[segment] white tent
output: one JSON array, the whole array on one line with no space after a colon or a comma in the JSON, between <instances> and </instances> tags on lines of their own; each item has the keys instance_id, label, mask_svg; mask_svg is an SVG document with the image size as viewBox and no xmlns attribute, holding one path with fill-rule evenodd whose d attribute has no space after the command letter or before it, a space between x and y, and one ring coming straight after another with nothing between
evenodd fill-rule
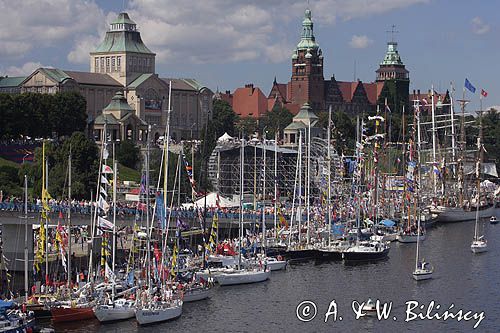
<instances>
[{"instance_id":1,"label":"white tent","mask_svg":"<svg viewBox=\"0 0 500 333\"><path fill-rule=\"evenodd\" d=\"M233 140L234 138L230 136L226 131L222 136L218 138L217 142L228 142Z\"/></svg>"},{"instance_id":2,"label":"white tent","mask_svg":"<svg viewBox=\"0 0 500 333\"><path fill-rule=\"evenodd\" d=\"M219 206L222 208L228 208L237 207L239 206L239 202L231 200L227 198L220 196L219 197ZM212 192L206 196L206 204L207 208L213 208L217 207L217 194L216 192ZM205 205L205 197L202 197L196 201L196 205L200 208L203 208ZM184 207L188 208L193 206L192 202L189 204L183 204Z\"/></svg>"}]
</instances>

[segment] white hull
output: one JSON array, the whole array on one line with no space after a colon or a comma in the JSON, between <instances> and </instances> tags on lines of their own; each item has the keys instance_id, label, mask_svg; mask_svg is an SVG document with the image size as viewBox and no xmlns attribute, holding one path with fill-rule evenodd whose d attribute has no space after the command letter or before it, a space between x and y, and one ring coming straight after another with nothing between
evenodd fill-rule
<instances>
[{"instance_id":1,"label":"white hull","mask_svg":"<svg viewBox=\"0 0 500 333\"><path fill-rule=\"evenodd\" d=\"M424 270L418 269L414 271L412 275L414 280L418 281L425 280L433 278L432 277L433 272L428 270Z\"/></svg>"},{"instance_id":2,"label":"white hull","mask_svg":"<svg viewBox=\"0 0 500 333\"><path fill-rule=\"evenodd\" d=\"M481 243L473 242L471 246L471 251L474 253L480 253L485 252L487 251L487 247L486 243Z\"/></svg>"},{"instance_id":3,"label":"white hull","mask_svg":"<svg viewBox=\"0 0 500 333\"><path fill-rule=\"evenodd\" d=\"M168 307L163 307L139 309L136 310L136 320L140 325L144 325L161 322L171 320L180 317L182 313L182 301L178 301Z\"/></svg>"},{"instance_id":4,"label":"white hull","mask_svg":"<svg viewBox=\"0 0 500 333\"><path fill-rule=\"evenodd\" d=\"M269 261L267 262L267 266L271 271L275 271L285 269L287 264L287 261L281 260L282 261L278 260L274 261Z\"/></svg>"},{"instance_id":5,"label":"white hull","mask_svg":"<svg viewBox=\"0 0 500 333\"><path fill-rule=\"evenodd\" d=\"M124 307L116 306L118 307L106 306L97 306L94 310L95 315L100 322L108 322L129 319L135 317L135 308L131 307Z\"/></svg>"},{"instance_id":6,"label":"white hull","mask_svg":"<svg viewBox=\"0 0 500 333\"><path fill-rule=\"evenodd\" d=\"M208 298L210 294L210 289L208 288L195 288L197 289L192 289L185 292L183 297L183 301L184 303L189 302L193 302L203 300Z\"/></svg>"},{"instance_id":7,"label":"white hull","mask_svg":"<svg viewBox=\"0 0 500 333\"><path fill-rule=\"evenodd\" d=\"M266 281L270 275L270 270L266 271L240 271L232 273L224 273L218 276L217 282L221 285L230 285L245 284L261 282Z\"/></svg>"},{"instance_id":8,"label":"white hull","mask_svg":"<svg viewBox=\"0 0 500 333\"><path fill-rule=\"evenodd\" d=\"M401 235L397 235L397 241L403 243L416 243L417 241L417 234L405 235L399 234ZM424 235L420 235L419 239L420 241L424 241L426 237L425 233Z\"/></svg>"},{"instance_id":9,"label":"white hull","mask_svg":"<svg viewBox=\"0 0 500 333\"><path fill-rule=\"evenodd\" d=\"M438 216L438 221L441 222L448 223L455 222L474 221L476 217L476 209L468 210L467 211L462 208L452 207L446 207ZM490 218L495 212L495 208L496 207L492 206L485 209L479 209L479 218L481 219L486 218Z\"/></svg>"}]
</instances>

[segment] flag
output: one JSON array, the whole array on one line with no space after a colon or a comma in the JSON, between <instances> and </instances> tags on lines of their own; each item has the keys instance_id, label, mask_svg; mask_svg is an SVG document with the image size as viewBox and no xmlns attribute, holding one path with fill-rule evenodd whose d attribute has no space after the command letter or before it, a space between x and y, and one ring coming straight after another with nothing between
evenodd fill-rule
<instances>
[{"instance_id":1,"label":"flag","mask_svg":"<svg viewBox=\"0 0 500 333\"><path fill-rule=\"evenodd\" d=\"M178 249L176 244L174 244L174 245L171 262L171 275L174 279L176 275L176 274L175 270L177 265L177 261Z\"/></svg>"},{"instance_id":2,"label":"flag","mask_svg":"<svg viewBox=\"0 0 500 333\"><path fill-rule=\"evenodd\" d=\"M103 176L101 176L101 183L108 185L110 185L110 184L107 178Z\"/></svg>"},{"instance_id":3,"label":"flag","mask_svg":"<svg viewBox=\"0 0 500 333\"><path fill-rule=\"evenodd\" d=\"M104 218L99 216L98 219L98 226L101 228L109 230L113 230L113 223L109 221Z\"/></svg>"},{"instance_id":4,"label":"flag","mask_svg":"<svg viewBox=\"0 0 500 333\"><path fill-rule=\"evenodd\" d=\"M113 172L112 168L111 167L106 165L102 165L102 174L112 174Z\"/></svg>"},{"instance_id":5,"label":"flag","mask_svg":"<svg viewBox=\"0 0 500 333\"><path fill-rule=\"evenodd\" d=\"M98 203L98 207L103 210L103 211L107 213L108 209L109 211L110 206L106 201L104 198L100 197Z\"/></svg>"},{"instance_id":6,"label":"flag","mask_svg":"<svg viewBox=\"0 0 500 333\"><path fill-rule=\"evenodd\" d=\"M113 281L114 281L115 277L114 273L109 266L107 262L105 264L105 276L108 280Z\"/></svg>"},{"instance_id":7,"label":"flag","mask_svg":"<svg viewBox=\"0 0 500 333\"><path fill-rule=\"evenodd\" d=\"M475 93L476 89L466 77L464 87L468 89L470 92Z\"/></svg>"},{"instance_id":8,"label":"flag","mask_svg":"<svg viewBox=\"0 0 500 333\"><path fill-rule=\"evenodd\" d=\"M166 219L164 205L164 201L162 196L160 192L158 192L156 198L156 213L160 229L161 228L165 228L166 226Z\"/></svg>"},{"instance_id":9,"label":"flag","mask_svg":"<svg viewBox=\"0 0 500 333\"><path fill-rule=\"evenodd\" d=\"M100 194L101 194L105 197L107 197L107 193L105 189L101 186L100 187Z\"/></svg>"},{"instance_id":10,"label":"flag","mask_svg":"<svg viewBox=\"0 0 500 333\"><path fill-rule=\"evenodd\" d=\"M488 92L483 89L481 89L481 96L483 97L487 97L488 93Z\"/></svg>"}]
</instances>

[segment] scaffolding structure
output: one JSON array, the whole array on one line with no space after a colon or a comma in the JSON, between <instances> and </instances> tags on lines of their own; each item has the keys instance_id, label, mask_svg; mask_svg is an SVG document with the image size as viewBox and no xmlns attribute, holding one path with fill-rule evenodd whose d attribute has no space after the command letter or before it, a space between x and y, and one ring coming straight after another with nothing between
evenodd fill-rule
<instances>
[{"instance_id":1,"label":"scaffolding structure","mask_svg":"<svg viewBox=\"0 0 500 333\"><path fill-rule=\"evenodd\" d=\"M244 160L244 186L245 202L250 202L249 198L253 198L254 202L263 200L268 202L274 200L275 172L275 156L277 156L277 182L278 196L283 199L292 199L297 165L298 147L275 146L274 140L261 140L253 139L245 143ZM209 178L213 186L221 196L231 197L239 194L240 166L240 141L218 143L209 159ZM328 143L326 139L316 137L312 138L310 163L311 191L312 200L321 200L321 196L326 193L328 177L327 157ZM335 149L331 148L331 181L333 193L341 182L343 164ZM305 184L307 150L307 145L303 144L302 161L303 180Z\"/></svg>"}]
</instances>

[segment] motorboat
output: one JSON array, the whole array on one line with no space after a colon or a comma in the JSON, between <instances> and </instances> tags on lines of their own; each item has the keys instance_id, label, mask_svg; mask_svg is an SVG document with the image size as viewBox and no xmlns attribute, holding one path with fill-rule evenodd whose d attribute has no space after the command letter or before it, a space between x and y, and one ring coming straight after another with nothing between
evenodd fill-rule
<instances>
[{"instance_id":1,"label":"motorboat","mask_svg":"<svg viewBox=\"0 0 500 333\"><path fill-rule=\"evenodd\" d=\"M493 215L493 216L490 217L490 224L498 224L499 221L497 217Z\"/></svg>"},{"instance_id":2,"label":"motorboat","mask_svg":"<svg viewBox=\"0 0 500 333\"><path fill-rule=\"evenodd\" d=\"M473 241L471 245L471 251L474 253L479 253L486 252L487 250L487 242L484 238L484 236L480 236L480 237L474 240Z\"/></svg>"},{"instance_id":3,"label":"motorboat","mask_svg":"<svg viewBox=\"0 0 500 333\"><path fill-rule=\"evenodd\" d=\"M375 241L359 241L355 245L348 248L342 252L342 256L344 261L370 261L381 260L387 258L390 248L386 243L379 242Z\"/></svg>"}]
</instances>

